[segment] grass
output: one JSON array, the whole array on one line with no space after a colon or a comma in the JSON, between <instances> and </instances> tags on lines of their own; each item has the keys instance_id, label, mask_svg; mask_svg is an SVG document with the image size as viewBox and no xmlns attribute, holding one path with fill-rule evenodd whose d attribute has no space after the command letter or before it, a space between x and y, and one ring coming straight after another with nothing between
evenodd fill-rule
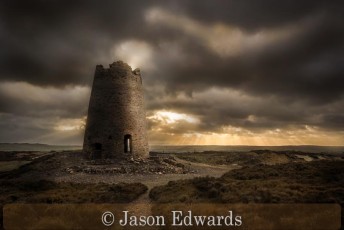
<instances>
[{"instance_id":1,"label":"grass","mask_svg":"<svg viewBox=\"0 0 344 230\"><path fill-rule=\"evenodd\" d=\"M292 163L268 166L259 164L230 171L219 178L207 177L203 177L187 180L182 180L170 182L166 185L153 188L150 192L150 198L154 201L159 203L176 202L208 202L231 203L337 203L344 204L344 161L316 161L307 163Z\"/></svg>"},{"instance_id":2,"label":"grass","mask_svg":"<svg viewBox=\"0 0 344 230\"><path fill-rule=\"evenodd\" d=\"M334 157L344 159L343 156L326 153L317 153L315 154L298 151L282 151L260 150L252 150L247 152L224 152L208 151L197 153L175 153L174 155L179 158L185 160L198 163L203 163L215 165L229 165L233 164L244 165L253 165L262 163L266 165L281 164L292 162L311 161L321 159L333 159Z\"/></svg>"},{"instance_id":3,"label":"grass","mask_svg":"<svg viewBox=\"0 0 344 230\"><path fill-rule=\"evenodd\" d=\"M227 172L221 178L205 177L201 177L187 180L171 181L166 185L153 188L150 192L149 196L156 204L163 203L231 203L337 203L344 207L344 161L323 160L304 163L292 163L273 165L256 164ZM344 224L344 213L342 211L341 220ZM343 224L340 229L344 229Z\"/></svg>"},{"instance_id":4,"label":"grass","mask_svg":"<svg viewBox=\"0 0 344 230\"><path fill-rule=\"evenodd\" d=\"M0 172L7 172L17 169L22 166L27 164L31 162L32 161L0 161Z\"/></svg>"},{"instance_id":5,"label":"grass","mask_svg":"<svg viewBox=\"0 0 344 230\"><path fill-rule=\"evenodd\" d=\"M130 183L108 184L103 183L91 184L68 183L66 182L58 183L44 180L27 182L22 182L6 180L7 181L0 181L0 209L3 205L11 203L45 203L49 204L56 203L62 204L63 203L71 204L92 203L127 203L136 199L141 195L146 192L148 188L144 185L140 183ZM0 214L0 221L2 224L2 211Z\"/></svg>"},{"instance_id":6,"label":"grass","mask_svg":"<svg viewBox=\"0 0 344 230\"><path fill-rule=\"evenodd\" d=\"M260 154L250 151L252 152L221 152L211 151L207 151L205 152L189 154L181 153L176 153L175 156L181 159L197 163L204 163L214 165L226 165L235 164L244 165L251 164L249 165L261 163L266 157L262 154Z\"/></svg>"},{"instance_id":7,"label":"grass","mask_svg":"<svg viewBox=\"0 0 344 230\"><path fill-rule=\"evenodd\" d=\"M111 184L100 183L94 184L84 184L63 182L59 183L43 180L42 181L22 182L4 181L0 182L0 200L2 204L15 202L34 203L113 203L120 203L131 202L147 191L147 187L140 183L135 183L131 184L127 183Z\"/></svg>"},{"instance_id":8,"label":"grass","mask_svg":"<svg viewBox=\"0 0 344 230\"><path fill-rule=\"evenodd\" d=\"M166 185L153 188L149 193L149 197L156 203L260 203L337 203L344 207L344 161L335 161L324 160L305 163L291 163L275 165L268 165L258 164L233 170L226 173L221 178L205 177L201 177L188 180L171 181ZM344 214L342 211L341 221L344 223ZM344 229L343 224L341 229Z\"/></svg>"}]
</instances>

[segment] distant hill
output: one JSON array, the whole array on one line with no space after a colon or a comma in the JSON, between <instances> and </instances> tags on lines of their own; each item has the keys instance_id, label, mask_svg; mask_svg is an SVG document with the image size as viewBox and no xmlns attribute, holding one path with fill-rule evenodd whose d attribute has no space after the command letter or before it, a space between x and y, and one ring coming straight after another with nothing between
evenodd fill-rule
<instances>
[{"instance_id":1,"label":"distant hill","mask_svg":"<svg viewBox=\"0 0 344 230\"><path fill-rule=\"evenodd\" d=\"M212 151L227 152L238 152L256 150L261 150L284 151L299 151L313 153L319 153L323 152L330 153L344 153L344 146L324 146L306 145L302 145L296 146L298 145L278 146L255 146L235 145L231 146L213 145L150 145L150 151L159 152L172 153L191 152L189 153L196 152Z\"/></svg>"},{"instance_id":2,"label":"distant hill","mask_svg":"<svg viewBox=\"0 0 344 230\"><path fill-rule=\"evenodd\" d=\"M53 151L72 150L79 150L83 147L80 146L78 146L66 145L67 146L61 145L51 145L35 143L0 143L0 151L50 151L55 150Z\"/></svg>"},{"instance_id":3,"label":"distant hill","mask_svg":"<svg viewBox=\"0 0 344 230\"><path fill-rule=\"evenodd\" d=\"M256 150L288 151L299 151L313 153L319 153L323 152L332 153L344 153L344 146L315 146L311 145L289 146L253 146L235 145L231 146L211 145L150 145L150 151L156 152L175 153L179 153L184 152L186 153L210 151L231 152L236 152ZM48 151L77 150L81 150L83 146L73 145L51 145L36 143L0 143L0 151Z\"/></svg>"}]
</instances>

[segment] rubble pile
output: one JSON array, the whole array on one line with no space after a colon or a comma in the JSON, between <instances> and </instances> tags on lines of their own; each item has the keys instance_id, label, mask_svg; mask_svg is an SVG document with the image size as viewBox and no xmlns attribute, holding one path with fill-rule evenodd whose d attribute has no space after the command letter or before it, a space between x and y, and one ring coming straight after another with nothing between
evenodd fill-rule
<instances>
[{"instance_id":1,"label":"rubble pile","mask_svg":"<svg viewBox=\"0 0 344 230\"><path fill-rule=\"evenodd\" d=\"M98 174L180 174L195 173L195 171L191 170L183 164L179 163L172 157L165 158L159 157L152 157L148 159L134 159L132 158L120 161L111 159L103 159L87 161L84 162L80 165L76 165L69 167L65 168L64 171L71 174L77 173Z\"/></svg>"}]
</instances>

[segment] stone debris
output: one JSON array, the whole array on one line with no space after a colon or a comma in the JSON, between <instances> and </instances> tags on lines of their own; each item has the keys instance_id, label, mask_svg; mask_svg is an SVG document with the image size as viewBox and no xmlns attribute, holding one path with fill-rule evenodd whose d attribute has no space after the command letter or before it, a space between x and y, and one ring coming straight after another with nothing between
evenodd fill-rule
<instances>
[{"instance_id":1,"label":"stone debris","mask_svg":"<svg viewBox=\"0 0 344 230\"><path fill-rule=\"evenodd\" d=\"M148 159L136 159L130 158L119 161L114 159L103 159L86 161L79 165L75 165L70 167L65 168L64 171L70 174L78 173L97 174L140 174L144 175L149 174L155 174L159 175L166 174L178 174L197 173L193 170L191 170L183 164L176 161L173 157L171 158L152 157Z\"/></svg>"}]
</instances>

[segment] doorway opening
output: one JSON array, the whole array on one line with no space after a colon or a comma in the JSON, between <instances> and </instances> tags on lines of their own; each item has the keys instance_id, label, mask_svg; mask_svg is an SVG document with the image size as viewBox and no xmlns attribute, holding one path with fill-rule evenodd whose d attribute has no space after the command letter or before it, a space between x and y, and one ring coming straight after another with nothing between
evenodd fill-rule
<instances>
[{"instance_id":1,"label":"doorway opening","mask_svg":"<svg viewBox=\"0 0 344 230\"><path fill-rule=\"evenodd\" d=\"M130 134L128 134L124 136L124 152L127 153L131 153L132 151L132 138Z\"/></svg>"},{"instance_id":2,"label":"doorway opening","mask_svg":"<svg viewBox=\"0 0 344 230\"><path fill-rule=\"evenodd\" d=\"M93 157L96 159L100 159L101 157L102 148L102 144L100 143L94 143L93 147L94 149L93 153Z\"/></svg>"}]
</instances>

